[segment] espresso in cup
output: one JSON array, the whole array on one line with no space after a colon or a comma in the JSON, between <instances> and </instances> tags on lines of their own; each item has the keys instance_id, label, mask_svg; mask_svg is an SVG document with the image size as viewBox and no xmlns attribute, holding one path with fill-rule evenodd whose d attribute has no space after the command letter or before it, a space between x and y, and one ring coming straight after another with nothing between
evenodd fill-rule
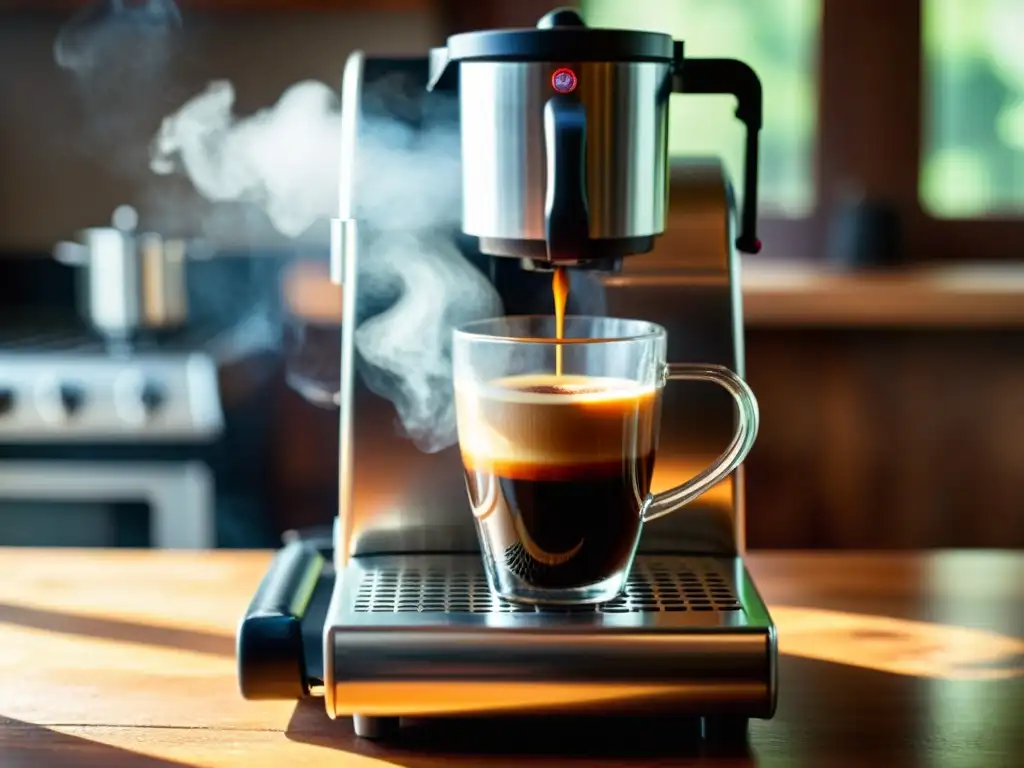
<instances>
[{"instance_id":1,"label":"espresso in cup","mask_svg":"<svg viewBox=\"0 0 1024 768\"><path fill-rule=\"evenodd\" d=\"M454 331L452 353L458 439L465 470L470 506L476 519L484 568L492 591L501 599L534 605L571 605L600 603L616 598L624 589L644 524L683 508L738 468L755 441L759 420L757 401L747 385L733 372L717 364L666 362L667 334L663 327L646 321L594 316L510 316L470 322ZM704 470L675 487L651 494L663 386L674 381L706 381L723 387L737 404L736 429L724 452Z\"/></svg>"},{"instance_id":2,"label":"espresso in cup","mask_svg":"<svg viewBox=\"0 0 1024 768\"><path fill-rule=\"evenodd\" d=\"M485 555L493 562L498 581L524 583L539 589L569 589L595 584L628 569L638 541L642 507L649 494L654 465L660 409L660 389L625 379L581 375L527 374L456 388L460 446L470 498Z\"/></svg>"}]
</instances>

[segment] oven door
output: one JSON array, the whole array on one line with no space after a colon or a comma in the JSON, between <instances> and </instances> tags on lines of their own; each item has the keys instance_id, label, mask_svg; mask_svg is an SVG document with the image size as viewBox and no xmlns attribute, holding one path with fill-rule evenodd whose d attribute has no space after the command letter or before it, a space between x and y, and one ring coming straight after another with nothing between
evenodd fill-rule
<instances>
[{"instance_id":1,"label":"oven door","mask_svg":"<svg viewBox=\"0 0 1024 768\"><path fill-rule=\"evenodd\" d=\"M172 549L206 549L215 547L215 501L213 475L208 466L200 461L173 462L5 460L0 461L0 546L150 547Z\"/></svg>"}]
</instances>

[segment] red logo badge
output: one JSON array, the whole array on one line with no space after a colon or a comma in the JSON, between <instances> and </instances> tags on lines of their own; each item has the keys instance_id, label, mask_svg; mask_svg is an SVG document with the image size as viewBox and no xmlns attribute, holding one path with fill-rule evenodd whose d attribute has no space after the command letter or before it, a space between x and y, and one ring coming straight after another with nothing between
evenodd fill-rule
<instances>
[{"instance_id":1,"label":"red logo badge","mask_svg":"<svg viewBox=\"0 0 1024 768\"><path fill-rule=\"evenodd\" d=\"M576 89L578 82L576 74L570 68L560 68L554 72L551 78L551 83L554 90L560 93L565 94L571 93Z\"/></svg>"}]
</instances>

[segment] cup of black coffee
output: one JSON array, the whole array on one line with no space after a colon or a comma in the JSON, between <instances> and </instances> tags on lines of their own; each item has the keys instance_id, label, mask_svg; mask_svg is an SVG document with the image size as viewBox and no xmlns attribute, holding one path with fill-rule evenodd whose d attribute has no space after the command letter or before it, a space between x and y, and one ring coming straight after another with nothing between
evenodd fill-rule
<instances>
[{"instance_id":1,"label":"cup of black coffee","mask_svg":"<svg viewBox=\"0 0 1024 768\"><path fill-rule=\"evenodd\" d=\"M605 602L618 596L624 587L640 538L643 523L681 508L723 479L743 461L755 441L759 418L756 399L745 383L727 368L703 364L665 364L666 332L661 326L643 321L598 317L567 317L562 340L555 339L553 317L525 316L479 321L455 331L453 356L458 436L471 508L476 521L487 578L493 591L503 599L520 603L562 605ZM650 492L657 451L663 385L671 379L712 381L727 389L737 403L739 416L733 441L712 465L682 486L655 495Z\"/></svg>"}]
</instances>

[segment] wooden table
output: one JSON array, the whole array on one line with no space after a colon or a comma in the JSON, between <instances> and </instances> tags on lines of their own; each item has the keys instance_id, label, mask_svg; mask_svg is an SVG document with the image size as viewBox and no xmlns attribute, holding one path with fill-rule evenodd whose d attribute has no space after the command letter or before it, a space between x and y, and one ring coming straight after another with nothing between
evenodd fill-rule
<instances>
[{"instance_id":1,"label":"wooden table","mask_svg":"<svg viewBox=\"0 0 1024 768\"><path fill-rule=\"evenodd\" d=\"M138 768L185 766L350 766L354 768L555 765L695 765L894 768L905 766L998 768L1024 765L1024 554L995 553L914 555L763 554L751 557L751 567L779 625L782 653L779 712L773 721L753 724L749 751L713 756L696 754L679 728L650 723L616 732L623 746L608 743L606 726L564 736L559 754L544 753L531 732L484 722L436 732L432 745L390 748L354 740L348 721L330 722L318 706L243 701L236 690L233 650L235 624L268 562L267 553L183 553L34 550L0 551L0 766Z\"/></svg>"}]
</instances>

